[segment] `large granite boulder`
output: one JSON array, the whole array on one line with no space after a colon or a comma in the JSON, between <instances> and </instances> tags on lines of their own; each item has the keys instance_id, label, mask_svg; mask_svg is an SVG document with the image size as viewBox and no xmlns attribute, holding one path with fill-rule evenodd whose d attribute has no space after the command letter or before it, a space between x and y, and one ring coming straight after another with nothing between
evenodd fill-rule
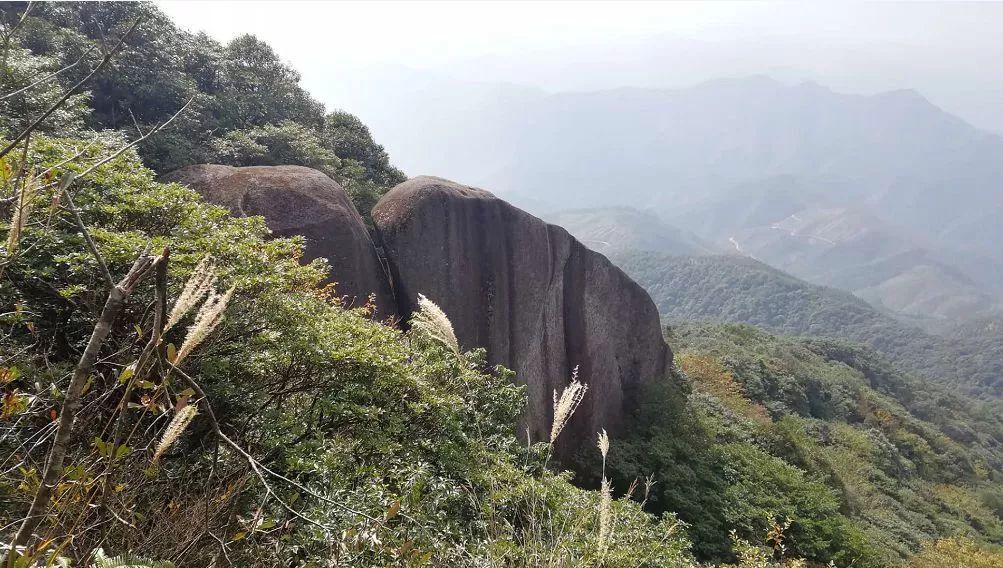
<instances>
[{"instance_id":1,"label":"large granite boulder","mask_svg":"<svg viewBox=\"0 0 1003 568\"><path fill-rule=\"evenodd\" d=\"M385 195L373 210L373 220L394 280L399 313L408 314L415 309L419 292L439 304L451 320L463 348L486 347L490 363L499 363L517 371L519 381L528 385L530 404L525 421L535 442L549 439L554 391L562 391L576 365L589 390L579 410L558 443L558 451L566 456L584 444L593 444L600 427L616 433L644 382L663 379L671 357L661 333L657 310L646 292L603 256L585 247L561 228L545 222L483 191L433 177L418 177L402 183Z\"/></svg>"},{"instance_id":2,"label":"large granite boulder","mask_svg":"<svg viewBox=\"0 0 1003 568\"><path fill-rule=\"evenodd\" d=\"M336 282L336 291L351 307L365 304L370 294L375 294L379 317L393 316L395 306L389 280L363 220L342 187L322 172L302 166L265 166L237 167L204 164L185 167L165 175L163 181L184 183L200 193L207 201L227 207L235 216L262 216L273 233L279 236L303 235L306 240L304 259L308 261L320 257L326 258L331 266L330 280Z\"/></svg>"}]
</instances>

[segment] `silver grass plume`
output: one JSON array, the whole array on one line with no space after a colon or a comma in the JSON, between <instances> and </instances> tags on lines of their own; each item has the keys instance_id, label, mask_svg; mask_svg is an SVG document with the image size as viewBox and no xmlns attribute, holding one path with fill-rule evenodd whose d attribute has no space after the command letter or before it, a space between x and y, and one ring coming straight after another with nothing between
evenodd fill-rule
<instances>
[{"instance_id":1,"label":"silver grass plume","mask_svg":"<svg viewBox=\"0 0 1003 568\"><path fill-rule=\"evenodd\" d=\"M422 294L418 294L419 310L411 317L411 324L412 330L417 330L433 340L443 344L455 353L460 355L460 347L449 319L441 308Z\"/></svg>"},{"instance_id":2,"label":"silver grass plume","mask_svg":"<svg viewBox=\"0 0 1003 568\"><path fill-rule=\"evenodd\" d=\"M234 291L232 287L222 295L213 291L206 300L197 314L194 324L189 328L185 339L177 353L174 364L179 365L198 345L202 343L221 321L228 303Z\"/></svg>"},{"instance_id":3,"label":"silver grass plume","mask_svg":"<svg viewBox=\"0 0 1003 568\"><path fill-rule=\"evenodd\" d=\"M555 389L553 396L554 414L550 439L550 443L553 444L572 416L580 404L586 393L588 388L586 384L579 382L577 378L578 372L578 367L576 366L572 374L571 382L565 387L559 398Z\"/></svg>"},{"instance_id":4,"label":"silver grass plume","mask_svg":"<svg viewBox=\"0 0 1003 568\"><path fill-rule=\"evenodd\" d=\"M609 436L604 428L598 435L597 447L600 451L602 455L603 461L603 471L605 471L605 465L610 445Z\"/></svg>"},{"instance_id":5,"label":"silver grass plume","mask_svg":"<svg viewBox=\"0 0 1003 568\"><path fill-rule=\"evenodd\" d=\"M644 497L641 503L641 508L643 509L647 502L650 495L651 489L656 482L654 478L654 473L650 473L645 480L645 485Z\"/></svg>"},{"instance_id":6,"label":"silver grass plume","mask_svg":"<svg viewBox=\"0 0 1003 568\"><path fill-rule=\"evenodd\" d=\"M177 412L165 431L156 449L152 461L156 462L182 434L193 419L197 414L197 408L193 405L186 405Z\"/></svg>"},{"instance_id":7,"label":"silver grass plume","mask_svg":"<svg viewBox=\"0 0 1003 568\"><path fill-rule=\"evenodd\" d=\"M15 191L15 197L12 217L10 223L8 237L6 245L7 255L12 256L16 253L20 245L21 235L34 206L35 200L37 196L39 187L33 176L32 178L25 180L20 189Z\"/></svg>"},{"instance_id":8,"label":"silver grass plume","mask_svg":"<svg viewBox=\"0 0 1003 568\"><path fill-rule=\"evenodd\" d=\"M200 261L191 274L182 291L178 297L169 315L168 320L164 328L164 333L175 325L205 296L213 289L216 281L215 269L211 257L207 255Z\"/></svg>"},{"instance_id":9,"label":"silver grass plume","mask_svg":"<svg viewBox=\"0 0 1003 568\"><path fill-rule=\"evenodd\" d=\"M624 499L629 501L633 496L637 490L639 486L639 480L636 476L631 482L626 493L625 492Z\"/></svg>"}]
</instances>

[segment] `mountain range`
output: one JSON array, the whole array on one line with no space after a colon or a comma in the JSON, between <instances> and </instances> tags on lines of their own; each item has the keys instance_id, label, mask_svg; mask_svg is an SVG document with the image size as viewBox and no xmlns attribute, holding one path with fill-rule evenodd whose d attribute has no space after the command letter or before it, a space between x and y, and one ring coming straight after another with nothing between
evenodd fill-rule
<instances>
[{"instance_id":1,"label":"mountain range","mask_svg":"<svg viewBox=\"0 0 1003 568\"><path fill-rule=\"evenodd\" d=\"M395 100L353 101L406 171L425 167L473 185L490 187L509 200L542 216L564 209L630 206L645 209L716 248L751 256L811 282L851 290L870 302L932 327L998 311L1003 293L1003 254L994 243L1003 242L1003 226L997 220L1003 209L1003 137L977 128L933 105L916 90L900 90L869 95L839 93L813 82L788 84L763 76L715 80L684 89L623 88L597 91L553 93L511 84L472 83L411 71L382 75L376 93L395 91Z\"/></svg>"},{"instance_id":2,"label":"mountain range","mask_svg":"<svg viewBox=\"0 0 1003 568\"><path fill-rule=\"evenodd\" d=\"M1003 332L1003 324L993 315L964 320L950 319L932 327L930 318L911 318L843 289L811 283L778 269L742 251L721 249L689 232L671 226L650 212L621 207L574 210L549 214L546 219L565 228L585 244L604 254L649 292L663 318L669 325L689 321L751 324L779 334L835 338L866 344L895 361L903 368L942 384L976 392L999 393L1002 386L1003 368L996 343Z\"/></svg>"}]
</instances>

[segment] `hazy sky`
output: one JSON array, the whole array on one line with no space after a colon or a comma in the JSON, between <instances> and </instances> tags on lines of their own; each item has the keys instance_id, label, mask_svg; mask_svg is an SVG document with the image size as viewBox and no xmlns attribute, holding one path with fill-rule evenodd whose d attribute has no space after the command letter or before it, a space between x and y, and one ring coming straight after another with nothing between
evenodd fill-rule
<instances>
[{"instance_id":1,"label":"hazy sky","mask_svg":"<svg viewBox=\"0 0 1003 568\"><path fill-rule=\"evenodd\" d=\"M405 66L451 74L458 79L520 83L554 90L615 88L621 86L680 87L716 77L763 73L790 80L812 79L842 91L868 93L899 88L915 88L942 107L983 128L1003 132L1003 3L939 3L566 2L164 2L158 4L185 29L205 31L222 42L242 33L252 33L266 40L302 73L304 85L331 106L346 106L336 99L368 73L389 66Z\"/></svg>"}]
</instances>

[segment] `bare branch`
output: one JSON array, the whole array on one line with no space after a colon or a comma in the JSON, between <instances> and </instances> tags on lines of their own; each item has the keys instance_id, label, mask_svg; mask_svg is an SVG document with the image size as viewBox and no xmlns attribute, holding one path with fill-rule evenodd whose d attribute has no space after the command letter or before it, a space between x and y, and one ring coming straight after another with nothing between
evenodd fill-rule
<instances>
[{"instance_id":1,"label":"bare branch","mask_svg":"<svg viewBox=\"0 0 1003 568\"><path fill-rule=\"evenodd\" d=\"M144 134L131 108L128 109L130 117L137 132L141 138Z\"/></svg>"},{"instance_id":2,"label":"bare branch","mask_svg":"<svg viewBox=\"0 0 1003 568\"><path fill-rule=\"evenodd\" d=\"M128 150L164 129L186 110L193 101L193 97L173 115L167 120L153 128L149 132L127 144L112 154L104 158L92 165L82 172L76 175L76 179L84 178L101 166L115 159Z\"/></svg>"},{"instance_id":3,"label":"bare branch","mask_svg":"<svg viewBox=\"0 0 1003 568\"><path fill-rule=\"evenodd\" d=\"M5 43L10 40L27 19L34 7L34 2L28 2L27 6L16 24L8 30L3 33L4 37Z\"/></svg>"},{"instance_id":4,"label":"bare branch","mask_svg":"<svg viewBox=\"0 0 1003 568\"><path fill-rule=\"evenodd\" d=\"M155 308L153 327L151 331L151 336L136 362L133 374L127 383L118 408L120 414L117 421L113 437L113 447L117 447L121 442L122 432L126 424L128 412L128 402L135 382L144 375L145 368L152 358L160 344L165 320L167 288L167 271L170 251L165 247L156 266L155 275L156 304Z\"/></svg>"},{"instance_id":5,"label":"bare branch","mask_svg":"<svg viewBox=\"0 0 1003 568\"><path fill-rule=\"evenodd\" d=\"M63 207L70 211L79 230L83 236L88 248L97 261L102 276L109 290L115 288L115 283L106 263L97 248L91 236L76 207L68 190L76 176L73 172L67 172L60 181L60 187L59 191L64 199Z\"/></svg>"},{"instance_id":6,"label":"bare branch","mask_svg":"<svg viewBox=\"0 0 1003 568\"><path fill-rule=\"evenodd\" d=\"M89 250L95 258L107 286L111 289L115 284L107 265L97 248L73 201L69 188L75 180L85 177L101 166L113 160L131 148L164 129L186 110L193 100L189 98L189 101L167 120L157 126L144 135L127 144L112 154L98 161L79 174L75 174L71 172L66 173L60 181L60 187L59 192L65 201L64 207L70 211L78 228L83 236Z\"/></svg>"}]
</instances>

